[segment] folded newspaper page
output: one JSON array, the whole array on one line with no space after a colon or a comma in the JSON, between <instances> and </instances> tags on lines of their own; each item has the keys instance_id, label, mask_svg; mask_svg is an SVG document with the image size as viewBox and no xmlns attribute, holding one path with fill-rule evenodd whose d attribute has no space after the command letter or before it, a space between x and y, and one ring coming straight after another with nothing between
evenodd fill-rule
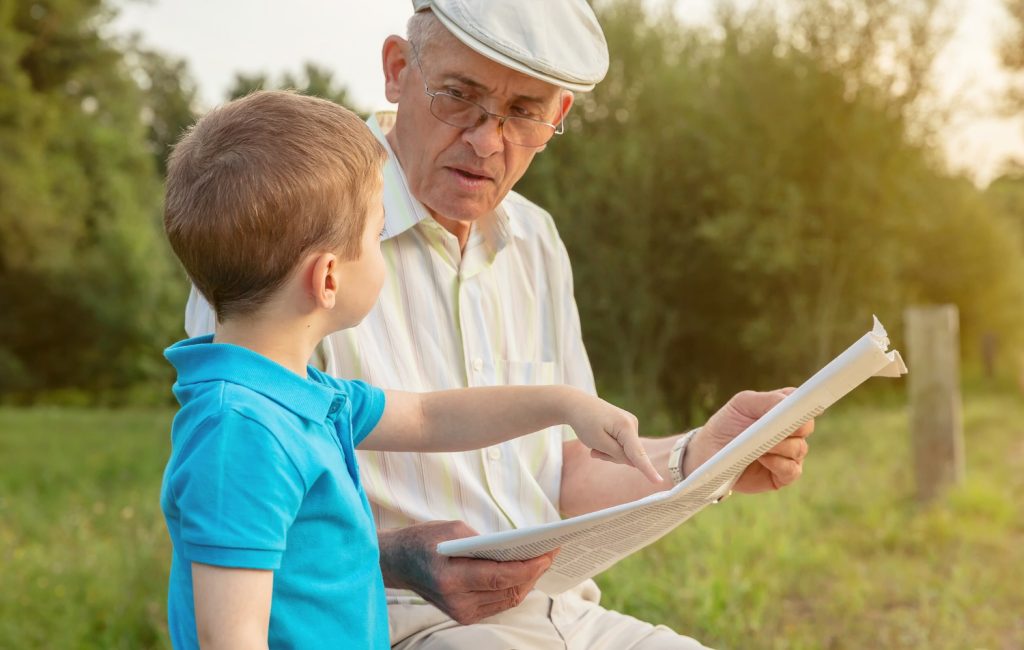
<instances>
[{"instance_id":1,"label":"folded newspaper page","mask_svg":"<svg viewBox=\"0 0 1024 650\"><path fill-rule=\"evenodd\" d=\"M443 542L436 549L443 555L508 561L529 559L561 546L561 552L535 586L550 595L558 594L603 571L624 557L656 541L708 505L720 499L749 465L809 420L815 417L872 376L899 377L908 371L898 351L888 351L889 341L882 324L875 317L873 329L852 345L734 439L674 488L634 501L576 517L537 526Z\"/></svg>"}]
</instances>

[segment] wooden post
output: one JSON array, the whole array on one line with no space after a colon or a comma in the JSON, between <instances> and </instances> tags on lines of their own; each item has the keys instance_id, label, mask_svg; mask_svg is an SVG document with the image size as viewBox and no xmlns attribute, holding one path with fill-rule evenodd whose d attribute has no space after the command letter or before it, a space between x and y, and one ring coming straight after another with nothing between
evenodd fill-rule
<instances>
[{"instance_id":1,"label":"wooden post","mask_svg":"<svg viewBox=\"0 0 1024 650\"><path fill-rule=\"evenodd\" d=\"M908 354L911 424L917 493L919 500L928 501L937 497L947 488L960 481L964 473L964 452L961 397L959 371L959 325L958 310L955 305L911 306L905 313Z\"/></svg>"}]
</instances>

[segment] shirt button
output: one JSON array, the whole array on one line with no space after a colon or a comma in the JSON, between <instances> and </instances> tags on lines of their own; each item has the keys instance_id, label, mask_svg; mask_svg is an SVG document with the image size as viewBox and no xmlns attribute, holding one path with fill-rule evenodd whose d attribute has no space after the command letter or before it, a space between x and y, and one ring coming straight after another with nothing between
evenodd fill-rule
<instances>
[{"instance_id":1,"label":"shirt button","mask_svg":"<svg viewBox=\"0 0 1024 650\"><path fill-rule=\"evenodd\" d=\"M340 407L340 399L335 398L331 404L328 411L328 415L335 415L339 411Z\"/></svg>"},{"instance_id":2,"label":"shirt button","mask_svg":"<svg viewBox=\"0 0 1024 650\"><path fill-rule=\"evenodd\" d=\"M478 372L482 369L483 365L483 360L478 357L472 360L472 366L474 370Z\"/></svg>"},{"instance_id":3,"label":"shirt button","mask_svg":"<svg viewBox=\"0 0 1024 650\"><path fill-rule=\"evenodd\" d=\"M501 450L498 448L489 448L487 454L488 458L491 460L497 460L501 458Z\"/></svg>"}]
</instances>

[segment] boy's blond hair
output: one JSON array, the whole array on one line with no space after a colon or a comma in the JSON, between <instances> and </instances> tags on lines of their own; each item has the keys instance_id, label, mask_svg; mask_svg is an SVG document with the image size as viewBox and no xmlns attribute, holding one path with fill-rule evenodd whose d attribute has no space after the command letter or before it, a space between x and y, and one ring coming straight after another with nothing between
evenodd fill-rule
<instances>
[{"instance_id":1,"label":"boy's blond hair","mask_svg":"<svg viewBox=\"0 0 1024 650\"><path fill-rule=\"evenodd\" d=\"M259 91L219 107L200 119L176 145L168 163L164 220L167 237L193 283L214 308L219 321L256 311L284 282L304 256L319 249L341 252L343 259L357 259L371 197L380 187L380 168L386 157L385 150L355 113L329 101L285 91Z\"/></svg>"}]
</instances>

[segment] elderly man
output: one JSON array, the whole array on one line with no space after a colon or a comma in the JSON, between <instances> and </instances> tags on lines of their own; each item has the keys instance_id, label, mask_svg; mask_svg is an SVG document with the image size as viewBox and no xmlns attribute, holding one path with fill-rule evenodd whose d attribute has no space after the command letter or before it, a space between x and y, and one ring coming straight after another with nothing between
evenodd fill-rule
<instances>
[{"instance_id":1,"label":"elderly man","mask_svg":"<svg viewBox=\"0 0 1024 650\"><path fill-rule=\"evenodd\" d=\"M606 73L608 62L606 43L596 19L585 0L415 0L407 38L387 37L382 52L387 98L397 104L397 113L372 117L369 125L391 154L384 172L386 222L382 245L390 272L378 305L360 326L325 339L319 361L330 373L390 388L425 391L463 386L562 382L594 392L593 377L582 341L568 258L549 214L511 190L540 151L559 132L576 92L590 90ZM650 456L667 480L653 487L637 472L594 460L569 429L544 430L522 439L474 452L445 454L359 452L360 471L379 527L381 566L388 587L392 642L397 648L702 648L695 640L600 607L598 589L592 581L554 598L530 589L553 559L548 555L521 563L439 557L434 547L442 540L533 525L606 507L671 487L782 398L778 392L739 394L695 433L644 441ZM799 477L812 425L807 425L749 468L735 486L738 491L757 492L782 487ZM213 330L214 320L207 305L193 291L185 324L191 335Z\"/></svg>"}]
</instances>

